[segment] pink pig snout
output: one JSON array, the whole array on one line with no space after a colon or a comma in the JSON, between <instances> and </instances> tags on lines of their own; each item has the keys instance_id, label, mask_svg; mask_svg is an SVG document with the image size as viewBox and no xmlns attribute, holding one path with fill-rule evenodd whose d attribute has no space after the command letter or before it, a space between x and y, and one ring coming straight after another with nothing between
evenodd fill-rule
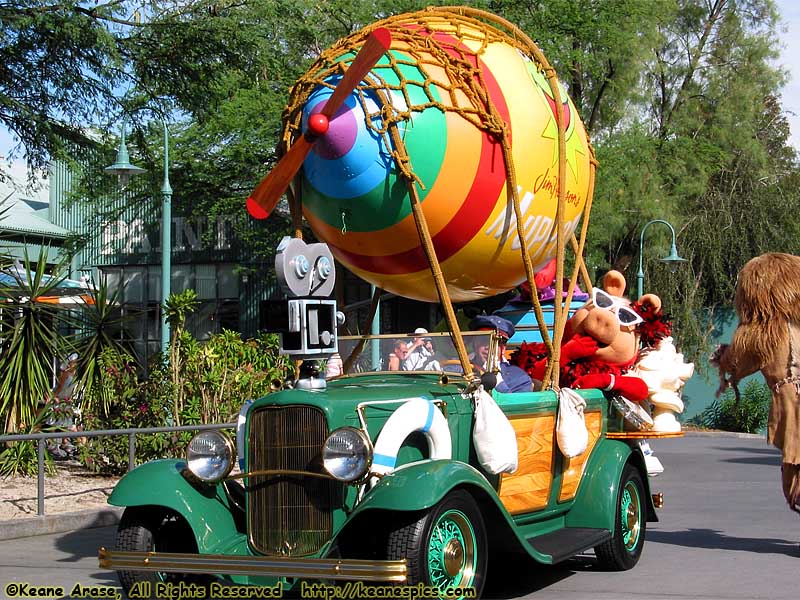
<instances>
[{"instance_id":1,"label":"pink pig snout","mask_svg":"<svg viewBox=\"0 0 800 600\"><path fill-rule=\"evenodd\" d=\"M598 343L605 345L610 345L620 333L619 323L615 314L611 311L594 308L588 312L585 318L580 324L581 332L589 335L598 341Z\"/></svg>"}]
</instances>

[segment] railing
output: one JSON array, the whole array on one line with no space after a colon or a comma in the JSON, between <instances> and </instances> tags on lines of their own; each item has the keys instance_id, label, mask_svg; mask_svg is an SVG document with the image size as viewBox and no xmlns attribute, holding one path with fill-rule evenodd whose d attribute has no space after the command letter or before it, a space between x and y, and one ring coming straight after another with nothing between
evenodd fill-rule
<instances>
[{"instance_id":1,"label":"railing","mask_svg":"<svg viewBox=\"0 0 800 600\"><path fill-rule=\"evenodd\" d=\"M44 516L45 460L46 440L51 439L99 437L107 436L128 435L128 469L129 473L135 466L136 434L167 433L186 431L196 431L230 429L236 428L236 423L228 423L226 424L191 425L185 426L118 429L87 431L65 431L19 435L0 435L0 443L13 442L36 441L38 466L37 473L37 516Z\"/></svg>"}]
</instances>

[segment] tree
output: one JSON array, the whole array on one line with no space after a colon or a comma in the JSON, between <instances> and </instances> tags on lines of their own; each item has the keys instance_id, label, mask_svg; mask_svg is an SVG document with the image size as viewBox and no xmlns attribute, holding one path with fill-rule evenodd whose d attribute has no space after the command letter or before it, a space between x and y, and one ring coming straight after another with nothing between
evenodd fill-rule
<instances>
[{"instance_id":1,"label":"tree","mask_svg":"<svg viewBox=\"0 0 800 600\"><path fill-rule=\"evenodd\" d=\"M45 275L46 261L46 252L42 252L37 263L32 263L26 258L24 264L24 276L20 275L14 284L0 286L0 292L5 300L2 310L3 326L0 330L0 412L5 432L28 431L35 422L39 422L40 406L48 402L53 372L52 357L57 356L65 349L58 344L56 332L60 324L69 324L69 318L53 304L38 301L41 297L50 296L65 276L65 265L60 265L50 277Z\"/></svg>"},{"instance_id":2,"label":"tree","mask_svg":"<svg viewBox=\"0 0 800 600\"><path fill-rule=\"evenodd\" d=\"M107 415L113 400L103 387L103 378L104 358L109 355L116 357L127 355L129 350L120 339L127 322L131 317L121 317L121 289L111 291L104 276L90 290L91 302L82 306L74 321L78 331L75 347L78 355L77 371L79 375L75 387L74 396L81 398L81 410Z\"/></svg>"},{"instance_id":3,"label":"tree","mask_svg":"<svg viewBox=\"0 0 800 600\"><path fill-rule=\"evenodd\" d=\"M126 82L120 40L110 26L125 22L126 6L118 0L92 5L77 3L60 4L43 0L11 0L0 4L0 24L4 33L0 38L0 53L3 57L0 73L0 122L19 142L13 153L22 155L31 169L44 169L51 158L62 153L65 141L83 145L89 143L83 131L87 124L94 123L98 114L105 114L115 95L113 90ZM0 181L8 175L0 168Z\"/></svg>"},{"instance_id":4,"label":"tree","mask_svg":"<svg viewBox=\"0 0 800 600\"><path fill-rule=\"evenodd\" d=\"M598 2L591 0L543 0L534 2L514 0L490 2L490 10L494 10L524 30L536 41L567 87L590 135L597 139L604 139L621 125L628 122L637 105L646 99L639 96L638 91L642 69L660 38L658 24L673 19L676 9L674 3L661 0L617 0Z\"/></svg>"},{"instance_id":5,"label":"tree","mask_svg":"<svg viewBox=\"0 0 800 600\"><path fill-rule=\"evenodd\" d=\"M777 101L784 74L775 66L777 14L773 0L536 0L481 0L473 3L510 20L535 39L568 88L592 137L599 161L587 257L591 268L622 268L633 282L640 230L649 219L665 218L677 226L681 253L691 261L674 281L650 259L663 253L668 239L655 231L645 253L649 288L665 296L666 306L680 306L676 330L682 334L694 327L692 314L705 303L728 302L733 276L747 258L771 248L794 252L799 218L788 208L797 204L797 163L786 139L787 126ZM320 3L308 0L151 2L136 15L128 4L112 0L92 7L15 0L0 7L0 15L11 34L1 40L12 68L0 68L0 108L0 119L42 158L55 148L62 128L70 125L66 140L93 124L102 128L128 114L131 148L148 168L150 177L128 187L128 205L148 206L143 200L158 195L162 147L154 121L167 119L173 139L171 169L176 210L188 214L240 214L244 197L277 161L276 144L289 87L322 50L335 40L389 14L419 9L429 3L345 0ZM289 228L285 221L257 225L243 218L238 232L254 262L267 264L279 236ZM100 171L113 159L113 142L101 147L79 196L93 203L107 195L113 184ZM61 71L70 68L64 91L51 97ZM18 83L11 73L33 73L29 81ZM28 130L20 121L35 112ZM53 63L37 78L37 67Z\"/></svg>"},{"instance_id":6,"label":"tree","mask_svg":"<svg viewBox=\"0 0 800 600\"><path fill-rule=\"evenodd\" d=\"M197 344L185 330L187 317L196 310L199 304L197 293L192 289L186 289L181 292L170 295L163 308L166 319L172 330L169 351L169 359L168 366L171 378L173 405L173 415L176 425L181 425L180 416L183 409L185 394L181 383L182 359L182 351L185 344Z\"/></svg>"},{"instance_id":7,"label":"tree","mask_svg":"<svg viewBox=\"0 0 800 600\"><path fill-rule=\"evenodd\" d=\"M656 269L650 280L672 309L685 343L695 351L703 348L704 332L698 314L701 307L731 304L736 274L747 260L768 250L797 251L798 216L791 210L798 200L795 152L788 145L788 125L775 95L783 80L783 72L774 66L777 17L772 2L719 0L709 3L682 1L680 20L664 26L664 43L655 53L648 79L652 83L651 130L657 145L652 169L664 202L662 211L678 225L681 253L691 260L677 278ZM634 251L633 239L621 246L621 254ZM642 213L636 228L652 216Z\"/></svg>"}]
</instances>

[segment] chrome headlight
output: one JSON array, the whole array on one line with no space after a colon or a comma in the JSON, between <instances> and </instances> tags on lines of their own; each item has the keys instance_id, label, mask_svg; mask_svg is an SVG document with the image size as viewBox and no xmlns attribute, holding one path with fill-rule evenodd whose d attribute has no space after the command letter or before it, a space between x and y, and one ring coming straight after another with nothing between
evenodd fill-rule
<instances>
[{"instance_id":1,"label":"chrome headlight","mask_svg":"<svg viewBox=\"0 0 800 600\"><path fill-rule=\"evenodd\" d=\"M215 483L227 476L233 467L235 458L234 447L229 437L219 431L211 430L198 433L190 442L187 449L187 462L189 471L204 482Z\"/></svg>"},{"instance_id":2,"label":"chrome headlight","mask_svg":"<svg viewBox=\"0 0 800 600\"><path fill-rule=\"evenodd\" d=\"M332 432L323 444L322 457L324 468L337 480L348 482L353 482L363 477L368 471L372 461L372 445L366 434L361 430L350 427L343 427Z\"/></svg>"}]
</instances>

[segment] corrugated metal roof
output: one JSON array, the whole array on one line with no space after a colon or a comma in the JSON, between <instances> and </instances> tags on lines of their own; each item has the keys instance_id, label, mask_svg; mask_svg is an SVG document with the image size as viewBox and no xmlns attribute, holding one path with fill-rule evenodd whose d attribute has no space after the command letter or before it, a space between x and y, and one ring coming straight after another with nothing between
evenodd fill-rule
<instances>
[{"instance_id":1,"label":"corrugated metal roof","mask_svg":"<svg viewBox=\"0 0 800 600\"><path fill-rule=\"evenodd\" d=\"M26 255L29 260L37 260L40 254L46 251L47 255L47 263L52 264L60 262L63 248L54 246L34 244L3 239L0 233L0 255L4 255L21 260L26 260Z\"/></svg>"},{"instance_id":2,"label":"corrugated metal roof","mask_svg":"<svg viewBox=\"0 0 800 600\"><path fill-rule=\"evenodd\" d=\"M26 204L22 202L17 202L8 206L10 207L0 216L0 232L13 232L33 234L45 237L63 239L69 235L71 231L52 223L38 214L39 211L34 211Z\"/></svg>"}]
</instances>

